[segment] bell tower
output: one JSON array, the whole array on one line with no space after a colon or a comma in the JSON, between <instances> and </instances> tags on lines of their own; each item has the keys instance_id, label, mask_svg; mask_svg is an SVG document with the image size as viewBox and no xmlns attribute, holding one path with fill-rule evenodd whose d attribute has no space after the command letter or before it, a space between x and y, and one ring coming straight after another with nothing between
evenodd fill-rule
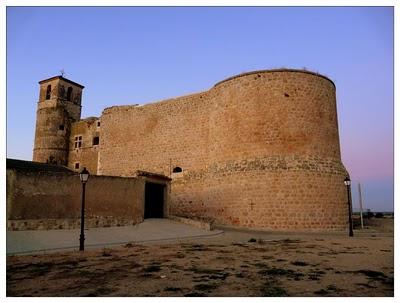
<instances>
[{"instance_id":1,"label":"bell tower","mask_svg":"<svg viewBox=\"0 0 400 303\"><path fill-rule=\"evenodd\" d=\"M79 121L81 117L81 99L84 86L74 82L61 76L56 76L51 78L40 81L40 88L39 99L37 108L35 137L33 153L33 161L47 163L62 165L68 165L69 138L72 122Z\"/></svg>"}]
</instances>

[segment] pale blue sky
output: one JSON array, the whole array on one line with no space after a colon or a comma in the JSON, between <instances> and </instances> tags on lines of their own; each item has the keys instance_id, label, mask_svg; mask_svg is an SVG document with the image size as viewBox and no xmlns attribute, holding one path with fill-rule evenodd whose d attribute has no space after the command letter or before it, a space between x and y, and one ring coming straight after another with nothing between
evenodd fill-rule
<instances>
[{"instance_id":1,"label":"pale blue sky","mask_svg":"<svg viewBox=\"0 0 400 303\"><path fill-rule=\"evenodd\" d=\"M35 125L35 117L38 95L38 81L58 74L60 69L65 68L66 77L85 86L83 97L83 116L100 116L103 108L114 105L145 103L206 90L222 79L246 71L283 67L308 69L329 76L336 84L342 159L353 180L362 182L366 206L375 210L393 210L393 9L389 7L335 7L315 8L311 7L253 8L167 8L23 7L7 7L7 157L31 160ZM357 195L354 190L354 204L357 205Z\"/></svg>"}]
</instances>

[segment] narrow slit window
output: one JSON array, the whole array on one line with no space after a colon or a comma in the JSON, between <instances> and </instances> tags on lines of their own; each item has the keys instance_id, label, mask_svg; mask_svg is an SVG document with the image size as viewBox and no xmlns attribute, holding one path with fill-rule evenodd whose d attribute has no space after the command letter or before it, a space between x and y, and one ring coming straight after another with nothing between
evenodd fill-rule
<instances>
[{"instance_id":1,"label":"narrow slit window","mask_svg":"<svg viewBox=\"0 0 400 303\"><path fill-rule=\"evenodd\" d=\"M46 100L49 100L51 96L51 85L49 85L47 86L46 95Z\"/></svg>"},{"instance_id":2,"label":"narrow slit window","mask_svg":"<svg viewBox=\"0 0 400 303\"><path fill-rule=\"evenodd\" d=\"M72 87L68 87L67 92L67 101L70 101L71 99L72 93L72 89L73 91Z\"/></svg>"}]
</instances>

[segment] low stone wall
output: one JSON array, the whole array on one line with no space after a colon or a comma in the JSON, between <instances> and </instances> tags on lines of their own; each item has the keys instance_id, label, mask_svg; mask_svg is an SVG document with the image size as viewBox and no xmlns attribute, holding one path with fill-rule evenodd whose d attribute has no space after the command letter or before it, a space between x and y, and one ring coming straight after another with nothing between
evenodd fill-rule
<instances>
[{"instance_id":1,"label":"low stone wall","mask_svg":"<svg viewBox=\"0 0 400 303\"><path fill-rule=\"evenodd\" d=\"M76 229L80 228L80 218L78 219L55 219L33 220L7 220L7 230L15 231L32 230L38 230L61 229ZM138 223L138 221L121 218L109 218L89 218L85 219L85 228L108 227L121 226L134 225Z\"/></svg>"},{"instance_id":2,"label":"low stone wall","mask_svg":"<svg viewBox=\"0 0 400 303\"><path fill-rule=\"evenodd\" d=\"M78 228L80 223L82 185L77 174L72 174L56 172L30 172L14 170L7 170L7 230L13 230ZM130 225L142 222L144 213L144 199L145 179L140 177L136 178L126 178L103 176L91 176L86 186L85 227L100 227Z\"/></svg>"}]
</instances>

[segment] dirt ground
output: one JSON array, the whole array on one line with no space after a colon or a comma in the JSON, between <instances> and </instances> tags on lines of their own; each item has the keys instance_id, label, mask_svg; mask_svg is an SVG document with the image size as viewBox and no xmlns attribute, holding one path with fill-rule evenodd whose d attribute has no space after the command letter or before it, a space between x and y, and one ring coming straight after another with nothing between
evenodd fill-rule
<instances>
[{"instance_id":1,"label":"dirt ground","mask_svg":"<svg viewBox=\"0 0 400 303\"><path fill-rule=\"evenodd\" d=\"M222 235L206 239L189 240L176 243L150 244L143 245L131 244L114 248L91 250L83 252L70 252L28 256L7 256L7 296L226 296L394 296L394 258L393 219L369 219L367 230L355 231L355 237L351 238L342 233L295 234L291 233L268 233L228 230Z\"/></svg>"}]
</instances>

